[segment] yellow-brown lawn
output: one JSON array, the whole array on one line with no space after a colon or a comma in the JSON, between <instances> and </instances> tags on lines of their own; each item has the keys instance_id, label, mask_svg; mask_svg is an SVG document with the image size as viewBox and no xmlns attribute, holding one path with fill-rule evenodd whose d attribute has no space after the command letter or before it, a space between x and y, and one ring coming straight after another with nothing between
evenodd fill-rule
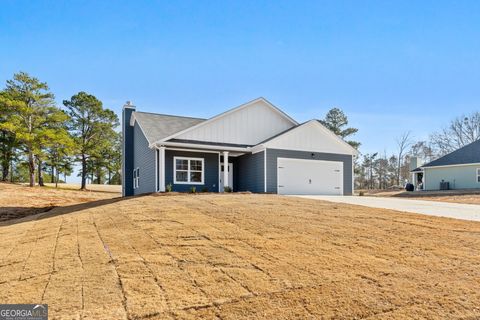
<instances>
[{"instance_id":1,"label":"yellow-brown lawn","mask_svg":"<svg viewBox=\"0 0 480 320\"><path fill-rule=\"evenodd\" d=\"M228 194L197 194L101 199L58 207L44 213L17 220L6 221L0 228L0 303L49 303L50 319L325 319L336 318L403 319L407 318L450 319L480 318L480 223L270 195ZM0 184L0 194L34 194L36 189ZM0 206L7 211L9 197L0 197ZM72 191L56 191L72 198Z\"/></svg>"}]
</instances>

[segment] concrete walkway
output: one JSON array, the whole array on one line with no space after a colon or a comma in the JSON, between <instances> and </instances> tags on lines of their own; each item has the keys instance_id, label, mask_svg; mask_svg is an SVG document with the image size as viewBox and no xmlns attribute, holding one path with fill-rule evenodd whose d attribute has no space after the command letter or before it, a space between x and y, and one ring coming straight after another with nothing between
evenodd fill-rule
<instances>
[{"instance_id":1,"label":"concrete walkway","mask_svg":"<svg viewBox=\"0 0 480 320\"><path fill-rule=\"evenodd\" d=\"M480 205L453 203L419 200L381 197L355 196L305 196L299 195L298 197L341 203L371 207L389 209L406 212L453 218L465 220L480 221Z\"/></svg>"}]
</instances>

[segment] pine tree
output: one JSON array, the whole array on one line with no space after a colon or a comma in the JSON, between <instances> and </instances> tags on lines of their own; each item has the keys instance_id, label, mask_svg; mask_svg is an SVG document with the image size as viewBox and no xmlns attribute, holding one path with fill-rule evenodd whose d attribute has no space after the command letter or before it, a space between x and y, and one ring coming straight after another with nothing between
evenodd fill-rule
<instances>
[{"instance_id":1,"label":"pine tree","mask_svg":"<svg viewBox=\"0 0 480 320\"><path fill-rule=\"evenodd\" d=\"M29 76L27 73L21 72L14 75L12 79L7 81L3 96L3 100L8 107L9 115L5 122L0 123L0 129L7 131L15 135L19 148L26 156L29 170L29 183L32 188L35 184L35 177L36 165L41 168L41 160L43 156L43 151L47 147L61 135L65 133L64 123L69 118L63 111L55 107L54 96L49 90L48 85L34 77Z\"/></svg>"},{"instance_id":2,"label":"pine tree","mask_svg":"<svg viewBox=\"0 0 480 320\"><path fill-rule=\"evenodd\" d=\"M94 170L94 160L100 158L102 149L106 147L105 141L108 140L114 130L119 124L118 118L114 112L108 109L104 109L101 101L94 96L85 92L80 92L69 99L71 100L64 100L63 102L71 119L70 128L75 142L77 161L81 162L81 190L86 189L86 182L88 174Z\"/></svg>"},{"instance_id":3,"label":"pine tree","mask_svg":"<svg viewBox=\"0 0 480 320\"><path fill-rule=\"evenodd\" d=\"M358 132L358 129L349 127L345 128L348 124L348 118L342 110L338 108L331 108L326 115L324 120L320 120L321 123L330 130L338 136L344 139ZM358 150L360 143L355 141L345 141Z\"/></svg>"}]
</instances>

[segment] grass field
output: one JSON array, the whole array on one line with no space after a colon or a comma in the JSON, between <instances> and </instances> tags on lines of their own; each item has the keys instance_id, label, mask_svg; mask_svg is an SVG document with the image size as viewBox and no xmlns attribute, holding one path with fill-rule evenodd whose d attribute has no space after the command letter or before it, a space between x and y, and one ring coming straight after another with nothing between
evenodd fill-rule
<instances>
[{"instance_id":1,"label":"grass field","mask_svg":"<svg viewBox=\"0 0 480 320\"><path fill-rule=\"evenodd\" d=\"M45 213L57 207L62 207L71 206L72 210L82 208L74 206L95 201L105 200L120 196L120 193L108 192L98 192L88 191L70 190L73 187L68 187L69 190L57 189L48 187L47 188L37 187L32 188L31 187L0 183L0 225L9 219L26 217L25 219L34 214Z\"/></svg>"},{"instance_id":2,"label":"grass field","mask_svg":"<svg viewBox=\"0 0 480 320\"><path fill-rule=\"evenodd\" d=\"M121 194L121 185L109 185L91 184L87 184L86 186L88 191L93 191L108 192ZM62 189L66 189L79 190L81 185L79 184L81 183L62 183L57 185L57 188ZM50 187L55 187L55 183L46 183L44 184Z\"/></svg>"},{"instance_id":3,"label":"grass field","mask_svg":"<svg viewBox=\"0 0 480 320\"><path fill-rule=\"evenodd\" d=\"M131 198L103 198L84 203L55 208L30 221L9 220L0 229L0 301L4 303L49 303L50 319L317 319L323 318L414 319L476 319L480 317L480 223L394 212L390 211L270 195L227 194L223 195L154 195ZM17 196L38 196L35 189L0 185L0 194L10 193L10 201ZM63 192L66 198L72 198L72 191L47 190L43 196L48 197L49 192ZM9 198L1 196L0 207L9 207Z\"/></svg>"}]
</instances>

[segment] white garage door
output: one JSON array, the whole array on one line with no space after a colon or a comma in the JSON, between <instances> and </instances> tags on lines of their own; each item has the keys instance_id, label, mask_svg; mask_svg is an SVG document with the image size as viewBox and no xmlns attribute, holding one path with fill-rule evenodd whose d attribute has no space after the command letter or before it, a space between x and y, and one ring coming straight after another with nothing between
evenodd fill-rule
<instances>
[{"instance_id":1,"label":"white garage door","mask_svg":"<svg viewBox=\"0 0 480 320\"><path fill-rule=\"evenodd\" d=\"M278 185L278 194L285 194L314 195L316 194L323 195L343 195L343 163L334 161L310 160L282 158L278 158L278 167L277 171Z\"/></svg>"}]
</instances>

